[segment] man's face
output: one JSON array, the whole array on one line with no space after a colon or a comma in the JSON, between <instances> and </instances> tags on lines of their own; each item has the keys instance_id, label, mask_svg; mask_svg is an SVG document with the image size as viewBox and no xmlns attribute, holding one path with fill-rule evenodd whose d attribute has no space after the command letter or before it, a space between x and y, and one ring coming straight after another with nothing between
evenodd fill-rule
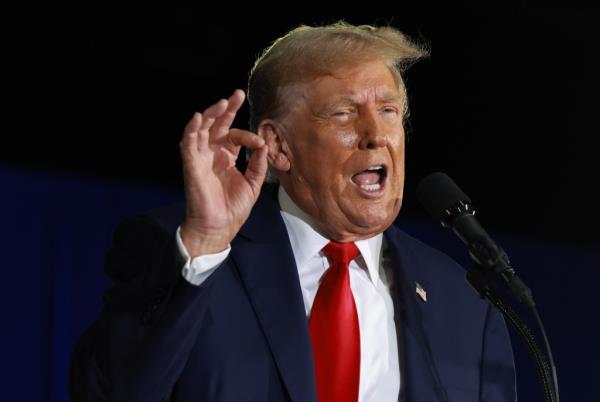
<instances>
[{"instance_id":1,"label":"man's face","mask_svg":"<svg viewBox=\"0 0 600 402\"><path fill-rule=\"evenodd\" d=\"M280 181L286 191L298 206L312 217L321 230L331 238L338 241L351 241L370 237L385 230L394 220L399 212L402 200L404 177L404 148L403 109L405 100L390 69L383 62L376 61L339 69L331 75L323 76L300 86L298 100L292 100L289 112L282 121L284 133L282 147L290 163L288 172L278 174Z\"/></svg>"}]
</instances>

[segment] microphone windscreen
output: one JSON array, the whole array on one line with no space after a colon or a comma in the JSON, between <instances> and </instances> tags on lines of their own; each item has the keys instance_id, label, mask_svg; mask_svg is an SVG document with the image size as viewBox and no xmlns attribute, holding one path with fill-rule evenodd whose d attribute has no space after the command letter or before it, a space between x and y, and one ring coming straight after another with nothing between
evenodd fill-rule
<instances>
[{"instance_id":1,"label":"microphone windscreen","mask_svg":"<svg viewBox=\"0 0 600 402\"><path fill-rule=\"evenodd\" d=\"M470 199L455 183L449 176L442 172L435 172L422 179L417 188L417 196L421 203L434 220L438 222L443 221L448 218L446 211L461 201L471 203Z\"/></svg>"}]
</instances>

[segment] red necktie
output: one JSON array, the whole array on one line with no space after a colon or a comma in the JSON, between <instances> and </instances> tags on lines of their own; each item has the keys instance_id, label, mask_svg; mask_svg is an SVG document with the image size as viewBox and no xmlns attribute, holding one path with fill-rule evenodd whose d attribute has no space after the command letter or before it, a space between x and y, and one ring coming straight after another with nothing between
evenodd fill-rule
<instances>
[{"instance_id":1,"label":"red necktie","mask_svg":"<svg viewBox=\"0 0 600 402\"><path fill-rule=\"evenodd\" d=\"M323 253L329 258L331 265L323 277L314 301L309 322L316 376L318 402L358 402L358 397L360 374L360 336L357 312L353 295L350 286L349 263L359 255L359 251L354 243L338 243L332 241L323 249Z\"/></svg>"}]
</instances>

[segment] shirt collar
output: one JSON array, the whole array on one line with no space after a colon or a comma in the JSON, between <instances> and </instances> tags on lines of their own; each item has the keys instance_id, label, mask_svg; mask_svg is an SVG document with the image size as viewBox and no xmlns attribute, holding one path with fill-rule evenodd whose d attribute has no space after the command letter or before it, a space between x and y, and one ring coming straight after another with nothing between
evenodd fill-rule
<instances>
[{"instance_id":1,"label":"shirt collar","mask_svg":"<svg viewBox=\"0 0 600 402\"><path fill-rule=\"evenodd\" d=\"M278 195L278 199L281 210L281 214L287 229L295 259L297 268L301 269L313 256L317 255L331 241L324 234L317 229L313 219L298 207L285 191L282 186L279 186ZM379 271L383 234L380 233L370 238L356 241L355 243L366 265L370 279L376 287L379 281Z\"/></svg>"}]
</instances>

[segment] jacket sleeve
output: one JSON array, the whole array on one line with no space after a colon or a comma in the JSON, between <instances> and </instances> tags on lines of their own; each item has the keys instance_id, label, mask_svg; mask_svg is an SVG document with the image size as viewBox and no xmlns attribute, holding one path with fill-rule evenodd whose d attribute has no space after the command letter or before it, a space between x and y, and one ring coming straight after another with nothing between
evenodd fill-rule
<instances>
[{"instance_id":1,"label":"jacket sleeve","mask_svg":"<svg viewBox=\"0 0 600 402\"><path fill-rule=\"evenodd\" d=\"M104 294L102 311L97 319L85 332L77 342L71 361L69 384L72 401L162 401L168 399L172 389L184 367L205 316L213 275L200 286L195 286L182 279L181 270L184 263L177 250L174 234L169 233L149 217L140 216L128 220L121 224L115 233L112 246L106 257L105 271L112 280L112 285Z\"/></svg>"},{"instance_id":2,"label":"jacket sleeve","mask_svg":"<svg viewBox=\"0 0 600 402\"><path fill-rule=\"evenodd\" d=\"M513 353L509 334L504 320L501 314L495 307L490 304L487 314L484 334L481 367L480 402L514 402L517 400L516 391L516 379Z\"/></svg>"}]
</instances>

